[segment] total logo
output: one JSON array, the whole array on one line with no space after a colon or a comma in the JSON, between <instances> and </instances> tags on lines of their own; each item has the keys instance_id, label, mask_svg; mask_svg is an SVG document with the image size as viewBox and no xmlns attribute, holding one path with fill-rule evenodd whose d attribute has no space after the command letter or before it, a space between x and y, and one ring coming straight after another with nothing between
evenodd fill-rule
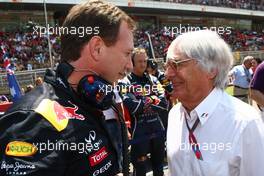
<instances>
[{"instance_id":1,"label":"total logo","mask_svg":"<svg viewBox=\"0 0 264 176\"><path fill-rule=\"evenodd\" d=\"M108 151L107 153L106 148L105 146L103 147L98 151L94 154L89 157L90 165L93 166L97 165L98 164L102 161L108 156Z\"/></svg>"}]
</instances>

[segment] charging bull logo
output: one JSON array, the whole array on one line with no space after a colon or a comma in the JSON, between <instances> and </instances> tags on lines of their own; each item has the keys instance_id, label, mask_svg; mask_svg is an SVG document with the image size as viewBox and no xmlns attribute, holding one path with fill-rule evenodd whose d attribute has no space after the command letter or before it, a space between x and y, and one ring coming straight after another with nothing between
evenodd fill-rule
<instances>
[{"instance_id":1,"label":"charging bull logo","mask_svg":"<svg viewBox=\"0 0 264 176\"><path fill-rule=\"evenodd\" d=\"M57 116L57 120L60 121L64 119L72 119L83 120L85 119L83 115L79 114L76 113L78 109L78 107L70 102L69 103L75 107L64 107L59 104L55 102L54 105L54 109Z\"/></svg>"},{"instance_id":2,"label":"charging bull logo","mask_svg":"<svg viewBox=\"0 0 264 176\"><path fill-rule=\"evenodd\" d=\"M51 125L55 127L58 131L62 131L63 130L67 127L69 119L72 119L83 120L86 118L82 115L77 113L77 112L79 108L75 105L70 102L69 103L74 106L72 107L65 107L61 105L57 102L49 99L43 99L40 103L34 110L36 112L40 114L44 118L49 121Z\"/></svg>"}]
</instances>

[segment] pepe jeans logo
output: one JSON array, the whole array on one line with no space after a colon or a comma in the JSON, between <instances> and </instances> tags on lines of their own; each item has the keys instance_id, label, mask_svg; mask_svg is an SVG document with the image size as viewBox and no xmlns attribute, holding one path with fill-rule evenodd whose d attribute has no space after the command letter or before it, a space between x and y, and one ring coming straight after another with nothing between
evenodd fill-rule
<instances>
[{"instance_id":1,"label":"pepe jeans logo","mask_svg":"<svg viewBox=\"0 0 264 176\"><path fill-rule=\"evenodd\" d=\"M37 151L37 147L32 144L26 142L18 141L13 141L9 143L8 143L6 147L6 150L5 151L6 155L13 156L19 156L21 157L30 156L34 155Z\"/></svg>"},{"instance_id":2,"label":"pepe jeans logo","mask_svg":"<svg viewBox=\"0 0 264 176\"><path fill-rule=\"evenodd\" d=\"M7 163L4 161L2 161L1 166L1 170L5 170L6 171L6 175L25 175L28 173L25 171L30 170L32 170L36 168L35 165L25 164L21 164L20 162L10 163L12 164Z\"/></svg>"}]
</instances>

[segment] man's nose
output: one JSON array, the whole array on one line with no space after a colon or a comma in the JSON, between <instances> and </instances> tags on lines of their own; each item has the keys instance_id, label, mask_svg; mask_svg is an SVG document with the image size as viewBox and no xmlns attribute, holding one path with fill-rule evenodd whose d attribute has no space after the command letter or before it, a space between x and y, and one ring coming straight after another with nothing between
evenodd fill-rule
<instances>
[{"instance_id":1,"label":"man's nose","mask_svg":"<svg viewBox=\"0 0 264 176\"><path fill-rule=\"evenodd\" d=\"M128 72L132 72L133 68L133 66L132 59L129 59L127 64L127 68Z\"/></svg>"},{"instance_id":2,"label":"man's nose","mask_svg":"<svg viewBox=\"0 0 264 176\"><path fill-rule=\"evenodd\" d=\"M174 79L172 78L176 76L175 72L172 68L168 67L167 67L165 71L165 77L170 80Z\"/></svg>"}]
</instances>

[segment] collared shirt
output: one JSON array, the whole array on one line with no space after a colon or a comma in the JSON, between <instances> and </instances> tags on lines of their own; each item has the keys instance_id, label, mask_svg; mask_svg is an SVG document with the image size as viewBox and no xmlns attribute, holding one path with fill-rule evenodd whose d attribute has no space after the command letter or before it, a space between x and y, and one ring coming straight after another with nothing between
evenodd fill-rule
<instances>
[{"instance_id":1,"label":"collared shirt","mask_svg":"<svg viewBox=\"0 0 264 176\"><path fill-rule=\"evenodd\" d=\"M169 171L171 176L247 176L251 175L258 176L263 176L264 172L263 162L264 164L264 125L257 111L252 107L235 98L228 95L221 90L215 88L189 115L180 103L173 107L169 114L167 137L167 150ZM194 131L194 135L196 138L199 145L203 160L198 160L195 155L190 145L188 137L189 133L185 121L185 116L190 127L194 124L196 118L199 118L200 122Z\"/></svg>"},{"instance_id":2,"label":"collared shirt","mask_svg":"<svg viewBox=\"0 0 264 176\"><path fill-rule=\"evenodd\" d=\"M252 75L253 73L251 69L246 69L244 65L238 65L234 67L233 67L229 74L229 75L233 75L234 79L233 81L233 85L238 86L244 88L249 88L249 84L251 79L252 79Z\"/></svg>"}]
</instances>

